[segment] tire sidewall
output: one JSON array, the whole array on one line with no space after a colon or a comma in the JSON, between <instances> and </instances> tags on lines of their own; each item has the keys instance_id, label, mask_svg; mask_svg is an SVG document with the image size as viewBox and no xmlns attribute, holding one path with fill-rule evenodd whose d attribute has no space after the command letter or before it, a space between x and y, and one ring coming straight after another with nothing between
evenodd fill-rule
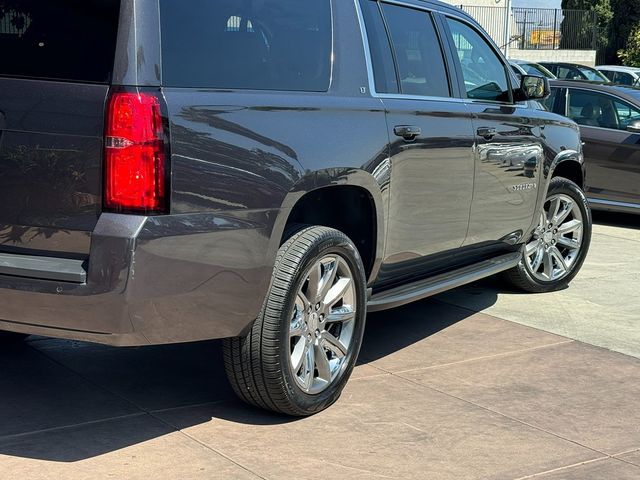
<instances>
[{"instance_id":1,"label":"tire sidewall","mask_svg":"<svg viewBox=\"0 0 640 480\"><path fill-rule=\"evenodd\" d=\"M296 267L281 314L282 322L280 327L280 362L283 375L284 385L288 394L297 406L307 414L321 411L336 401L347 382L355 365L362 343L366 319L366 280L361 258L353 243L343 233L333 230L331 235L323 235L320 239L316 240L304 254L302 259ZM303 391L296 382L290 364L290 353L289 324L284 320L292 315L297 293L305 279L305 275L312 265L323 257L331 254L340 256L350 268L354 285L356 304L355 326L349 352L339 377L328 387L323 391L315 395L311 395Z\"/></svg>"},{"instance_id":2,"label":"tire sidewall","mask_svg":"<svg viewBox=\"0 0 640 480\"><path fill-rule=\"evenodd\" d=\"M551 182L545 200L545 204L552 195L563 194L569 196L574 200L580 209L583 219L583 242L578 256L572 265L569 274L557 280L549 281L543 281L533 276L526 264L524 249L521 261L518 266L519 271L534 288L542 293L556 290L564 287L573 280L580 270L587 256L590 246L592 231L592 214L586 196L577 184L569 180L562 177L555 177Z\"/></svg>"}]
</instances>

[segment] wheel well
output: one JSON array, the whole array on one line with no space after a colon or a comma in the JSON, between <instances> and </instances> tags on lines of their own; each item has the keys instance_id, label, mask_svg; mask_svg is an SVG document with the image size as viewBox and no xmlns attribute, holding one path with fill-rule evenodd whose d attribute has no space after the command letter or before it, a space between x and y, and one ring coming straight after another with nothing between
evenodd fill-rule
<instances>
[{"instance_id":1,"label":"wheel well","mask_svg":"<svg viewBox=\"0 0 640 480\"><path fill-rule=\"evenodd\" d=\"M552 178L558 177L562 177L570 180L577 184L581 189L584 187L584 181L582 167L578 162L574 161L566 161L559 164L553 172Z\"/></svg>"},{"instance_id":2,"label":"wheel well","mask_svg":"<svg viewBox=\"0 0 640 480\"><path fill-rule=\"evenodd\" d=\"M342 232L352 240L360 253L367 276L371 273L375 260L377 240L377 224L376 209L374 201L370 194L364 188L352 186L334 186L318 189L306 194L295 205L287 221L282 240L281 245L291 236L298 225L315 225L333 228Z\"/></svg>"}]
</instances>

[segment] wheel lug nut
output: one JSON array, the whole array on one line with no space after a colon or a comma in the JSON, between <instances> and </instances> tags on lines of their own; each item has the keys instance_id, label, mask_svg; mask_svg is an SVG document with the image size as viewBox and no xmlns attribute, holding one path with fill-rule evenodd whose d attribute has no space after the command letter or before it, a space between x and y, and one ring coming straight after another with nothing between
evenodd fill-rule
<instances>
[{"instance_id":1,"label":"wheel lug nut","mask_svg":"<svg viewBox=\"0 0 640 480\"><path fill-rule=\"evenodd\" d=\"M319 310L321 305L319 304L321 303L317 303L315 309L318 310Z\"/></svg>"}]
</instances>

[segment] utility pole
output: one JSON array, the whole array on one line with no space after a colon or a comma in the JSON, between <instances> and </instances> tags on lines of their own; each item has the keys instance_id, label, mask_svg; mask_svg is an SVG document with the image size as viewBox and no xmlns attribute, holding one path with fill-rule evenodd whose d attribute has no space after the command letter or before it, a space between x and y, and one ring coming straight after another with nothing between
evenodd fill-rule
<instances>
[{"instance_id":1,"label":"utility pole","mask_svg":"<svg viewBox=\"0 0 640 480\"><path fill-rule=\"evenodd\" d=\"M506 0L505 10L504 27L504 45L505 45L504 49L504 53L507 58L509 58L509 54L511 39L511 10L512 0Z\"/></svg>"}]
</instances>

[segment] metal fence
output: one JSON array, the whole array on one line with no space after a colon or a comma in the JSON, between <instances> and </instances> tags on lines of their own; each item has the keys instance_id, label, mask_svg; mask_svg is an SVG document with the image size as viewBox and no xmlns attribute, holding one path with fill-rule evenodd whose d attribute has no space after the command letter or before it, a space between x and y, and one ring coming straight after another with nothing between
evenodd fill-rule
<instances>
[{"instance_id":1,"label":"metal fence","mask_svg":"<svg viewBox=\"0 0 640 480\"><path fill-rule=\"evenodd\" d=\"M541 49L547 50L556 49L585 50L596 50L598 46L598 15L594 11L532 8L512 8L508 15L506 7L494 7L459 5L459 7L474 17L492 37L497 44L504 48L508 43L511 47L524 50ZM507 24L507 13L509 20Z\"/></svg>"},{"instance_id":2,"label":"metal fence","mask_svg":"<svg viewBox=\"0 0 640 480\"><path fill-rule=\"evenodd\" d=\"M11 10L3 11L0 7L0 35L22 36L26 31L32 21L28 16Z\"/></svg>"}]
</instances>

